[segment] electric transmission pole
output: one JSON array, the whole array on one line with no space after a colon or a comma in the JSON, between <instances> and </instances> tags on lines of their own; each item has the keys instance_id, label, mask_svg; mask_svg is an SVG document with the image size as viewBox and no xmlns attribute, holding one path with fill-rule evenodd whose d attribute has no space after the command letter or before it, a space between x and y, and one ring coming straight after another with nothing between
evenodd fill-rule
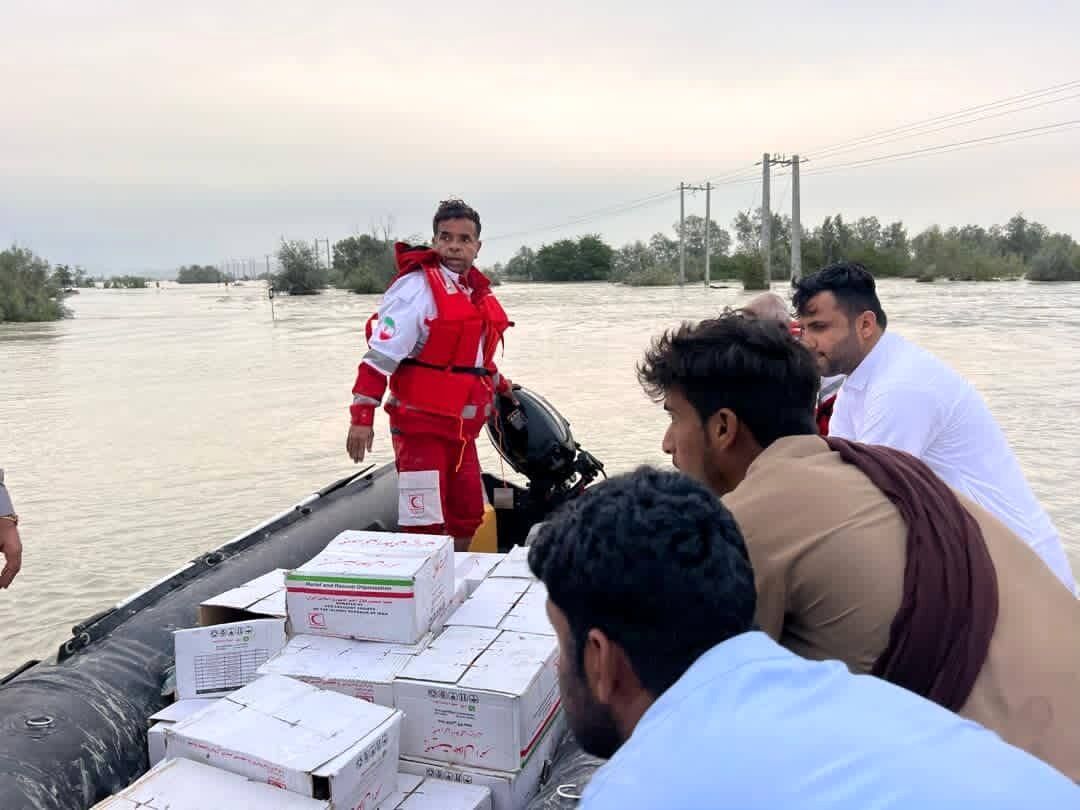
<instances>
[{"instance_id":1,"label":"electric transmission pole","mask_svg":"<svg viewBox=\"0 0 1080 810\"><path fill-rule=\"evenodd\" d=\"M798 280L801 276L801 220L800 197L800 178L799 174L800 162L798 154L792 156L791 168L792 174L791 252L791 280Z\"/></svg>"},{"instance_id":2,"label":"electric transmission pole","mask_svg":"<svg viewBox=\"0 0 1080 810\"><path fill-rule=\"evenodd\" d=\"M684 200L686 187L685 183L680 182L680 208L679 241L680 256L679 259L679 283L681 287L685 282L685 205Z\"/></svg>"},{"instance_id":3,"label":"electric transmission pole","mask_svg":"<svg viewBox=\"0 0 1080 810\"><path fill-rule=\"evenodd\" d=\"M680 182L680 224L679 231L680 253L680 261L679 282L681 286L685 281L685 212L684 197L685 191L706 191L705 245L705 284L708 285L710 268L709 261L710 233L709 221L710 215L710 207L711 183L707 183L703 186L695 186Z\"/></svg>"},{"instance_id":4,"label":"electric transmission pole","mask_svg":"<svg viewBox=\"0 0 1080 810\"><path fill-rule=\"evenodd\" d=\"M762 163L762 184L761 239L761 249L766 285L771 282L771 271L770 267L771 253L771 225L770 184L770 168L771 162L769 153L764 153Z\"/></svg>"}]
</instances>

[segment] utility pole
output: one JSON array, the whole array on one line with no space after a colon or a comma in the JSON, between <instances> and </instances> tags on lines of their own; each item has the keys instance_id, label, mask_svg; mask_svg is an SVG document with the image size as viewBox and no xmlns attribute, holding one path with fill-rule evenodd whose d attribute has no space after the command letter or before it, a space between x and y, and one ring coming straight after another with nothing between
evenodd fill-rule
<instances>
[{"instance_id":1,"label":"utility pole","mask_svg":"<svg viewBox=\"0 0 1080 810\"><path fill-rule=\"evenodd\" d=\"M680 181L680 215L679 238L680 257L679 262L679 283L681 287L685 282L685 207L684 200L686 184Z\"/></svg>"},{"instance_id":2,"label":"utility pole","mask_svg":"<svg viewBox=\"0 0 1080 810\"><path fill-rule=\"evenodd\" d=\"M703 186L695 186L682 182L680 186L680 225L679 229L680 255L680 263L679 282L681 286L685 281L685 212L684 197L685 191L706 191L706 209L705 242L706 251L705 264L706 271L705 280L706 287L709 282L709 241L710 237L709 226L711 182Z\"/></svg>"},{"instance_id":3,"label":"utility pole","mask_svg":"<svg viewBox=\"0 0 1080 810\"><path fill-rule=\"evenodd\" d=\"M706 288L709 288L711 279L710 266L710 222L711 216L710 209L711 187L711 182L707 182L705 187L706 193L705 239L705 278L704 283Z\"/></svg>"},{"instance_id":4,"label":"utility pole","mask_svg":"<svg viewBox=\"0 0 1080 810\"><path fill-rule=\"evenodd\" d=\"M801 231L799 185L799 157L795 154L790 160L780 156L771 158L769 153L764 153L762 163L762 204L761 247L766 283L771 282L771 215L770 192L770 166L775 165L792 167L792 209L791 248L792 278L797 279L801 273Z\"/></svg>"},{"instance_id":5,"label":"utility pole","mask_svg":"<svg viewBox=\"0 0 1080 810\"><path fill-rule=\"evenodd\" d=\"M762 163L762 180L761 249L766 285L771 281L770 257L771 249L771 217L770 194L770 153L764 153Z\"/></svg>"},{"instance_id":6,"label":"utility pole","mask_svg":"<svg viewBox=\"0 0 1080 810\"><path fill-rule=\"evenodd\" d=\"M791 277L793 281L800 279L802 270L801 261L801 220L800 197L800 160L797 154L792 157L791 167L792 175L791 251Z\"/></svg>"}]
</instances>

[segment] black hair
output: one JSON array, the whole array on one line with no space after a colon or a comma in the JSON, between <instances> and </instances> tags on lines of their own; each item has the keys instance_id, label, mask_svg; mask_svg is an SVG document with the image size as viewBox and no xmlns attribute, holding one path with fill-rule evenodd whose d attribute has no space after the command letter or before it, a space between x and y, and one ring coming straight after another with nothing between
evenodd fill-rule
<instances>
[{"instance_id":1,"label":"black hair","mask_svg":"<svg viewBox=\"0 0 1080 810\"><path fill-rule=\"evenodd\" d=\"M655 339L638 368L638 378L649 395L660 401L672 389L678 390L696 410L704 424L720 409L730 409L748 428L763 449L781 437L792 435L810 435L818 433L814 416L821 376L813 358L784 325L771 320L744 317L738 312L729 311L716 318L704 320L697 324L685 323Z\"/></svg>"},{"instance_id":2,"label":"black hair","mask_svg":"<svg viewBox=\"0 0 1080 810\"><path fill-rule=\"evenodd\" d=\"M479 215L475 210L460 199L448 199L440 202L433 219L433 235L437 236L440 223L447 220L456 219L467 219L473 221L476 227L476 236L479 237L481 230L481 224Z\"/></svg>"},{"instance_id":3,"label":"black hair","mask_svg":"<svg viewBox=\"0 0 1080 810\"><path fill-rule=\"evenodd\" d=\"M852 321L863 312L870 311L875 315L878 324L882 329L886 328L887 318L876 292L876 285L873 276L860 262L838 262L829 265L808 276L792 281L792 304L797 314L801 316L810 300L822 292L831 292Z\"/></svg>"},{"instance_id":4,"label":"black hair","mask_svg":"<svg viewBox=\"0 0 1080 810\"><path fill-rule=\"evenodd\" d=\"M706 487L681 474L640 466L636 471L614 477L591 488L556 511L541 527L527 557L531 570L546 586L550 600L566 615L575 644L578 669L582 668L586 637L592 628L600 630L624 650L643 687L656 696L670 688L702 654L725 640L754 628L756 594L753 573L744 539L731 513Z\"/></svg>"}]
</instances>

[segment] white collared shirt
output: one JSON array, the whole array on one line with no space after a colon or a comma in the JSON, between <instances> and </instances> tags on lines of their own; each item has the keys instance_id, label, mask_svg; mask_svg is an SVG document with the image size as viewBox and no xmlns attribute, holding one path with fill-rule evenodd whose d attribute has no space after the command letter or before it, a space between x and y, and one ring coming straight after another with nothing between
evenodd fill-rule
<instances>
[{"instance_id":1,"label":"white collared shirt","mask_svg":"<svg viewBox=\"0 0 1080 810\"><path fill-rule=\"evenodd\" d=\"M1003 432L975 388L938 358L895 333L886 331L872 350L843 383L829 426L830 436L901 449L921 459L951 487L983 506L1028 543L1074 594L1075 581L1058 532L1030 488Z\"/></svg>"},{"instance_id":2,"label":"white collared shirt","mask_svg":"<svg viewBox=\"0 0 1080 810\"><path fill-rule=\"evenodd\" d=\"M839 661L813 661L797 656L760 632L747 632L724 641L702 654L679 679L649 706L624 745L594 774L585 789L580 810L718 810L723 807L744 810L968 810L1003 810L1077 807L1080 791L1067 777L982 726L898 686L869 675L854 675Z\"/></svg>"}]
</instances>

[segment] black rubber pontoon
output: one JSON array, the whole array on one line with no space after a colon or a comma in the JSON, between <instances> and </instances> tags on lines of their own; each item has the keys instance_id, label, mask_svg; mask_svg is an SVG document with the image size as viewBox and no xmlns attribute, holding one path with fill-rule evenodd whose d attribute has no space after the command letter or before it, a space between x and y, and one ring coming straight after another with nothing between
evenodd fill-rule
<instances>
[{"instance_id":1,"label":"black rubber pontoon","mask_svg":"<svg viewBox=\"0 0 1080 810\"><path fill-rule=\"evenodd\" d=\"M196 606L206 599L277 568L297 566L318 553L338 532L351 528L396 528L396 474L392 464L373 471L369 468L332 485L231 542L196 558L187 566L116 607L75 626L72 638L60 646L55 662L26 665L5 678L0 688L0 807L4 810L83 810L129 784L147 769L147 718L167 704L161 689L174 660L172 630L196 625Z\"/></svg>"}]
</instances>

